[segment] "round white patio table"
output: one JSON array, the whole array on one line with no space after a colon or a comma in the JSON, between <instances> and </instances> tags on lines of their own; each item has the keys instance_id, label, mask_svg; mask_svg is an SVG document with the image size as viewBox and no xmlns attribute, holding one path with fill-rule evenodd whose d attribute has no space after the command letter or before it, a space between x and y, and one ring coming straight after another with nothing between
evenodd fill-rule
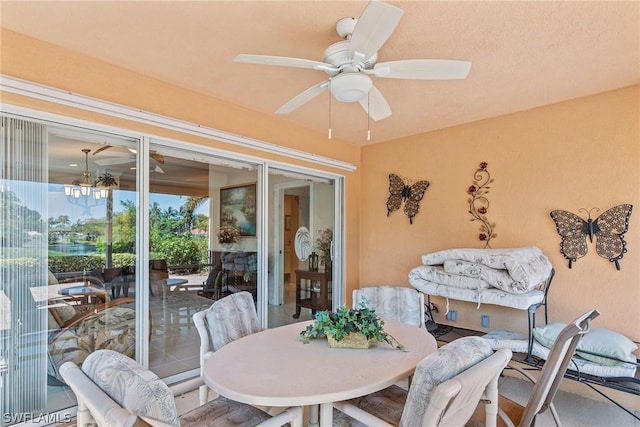
<instances>
[{"instance_id":1,"label":"round white patio table","mask_svg":"<svg viewBox=\"0 0 640 427\"><path fill-rule=\"evenodd\" d=\"M332 426L332 403L369 394L389 386L411 375L419 361L437 349L436 339L424 329L394 321L385 321L384 329L406 347L406 351L397 350L385 343L372 343L371 349L330 348L326 339L317 339L305 344L298 340L299 333L311 322L300 322L251 334L228 344L212 354L205 363L203 371L204 382L217 393L233 400L259 406L280 407L320 405L320 426ZM310 425L317 425L317 412L311 411Z\"/></svg>"}]
</instances>

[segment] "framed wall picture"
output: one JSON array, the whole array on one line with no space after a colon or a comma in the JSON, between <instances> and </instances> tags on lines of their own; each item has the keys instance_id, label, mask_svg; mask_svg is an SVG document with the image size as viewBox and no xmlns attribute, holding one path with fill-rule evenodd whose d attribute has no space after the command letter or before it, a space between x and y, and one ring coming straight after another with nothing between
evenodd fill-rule
<instances>
[{"instance_id":1,"label":"framed wall picture","mask_svg":"<svg viewBox=\"0 0 640 427\"><path fill-rule=\"evenodd\" d=\"M256 236L256 183L251 184L222 188L220 190L220 210L221 226L235 226L239 231L241 236Z\"/></svg>"}]
</instances>

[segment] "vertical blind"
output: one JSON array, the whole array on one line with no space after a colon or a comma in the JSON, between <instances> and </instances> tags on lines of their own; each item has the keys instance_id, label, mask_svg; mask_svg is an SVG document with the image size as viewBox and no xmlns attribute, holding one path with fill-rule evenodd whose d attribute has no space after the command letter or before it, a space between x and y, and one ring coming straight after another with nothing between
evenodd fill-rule
<instances>
[{"instance_id":1,"label":"vertical blind","mask_svg":"<svg viewBox=\"0 0 640 427\"><path fill-rule=\"evenodd\" d=\"M3 417L3 421L20 420L20 415L43 411L46 406L47 395L46 391L47 383L46 306L40 309L34 301L31 289L47 285L47 220L48 216L47 195L48 168L47 159L47 130L45 125L10 117L2 116L0 140L0 413Z\"/></svg>"}]
</instances>

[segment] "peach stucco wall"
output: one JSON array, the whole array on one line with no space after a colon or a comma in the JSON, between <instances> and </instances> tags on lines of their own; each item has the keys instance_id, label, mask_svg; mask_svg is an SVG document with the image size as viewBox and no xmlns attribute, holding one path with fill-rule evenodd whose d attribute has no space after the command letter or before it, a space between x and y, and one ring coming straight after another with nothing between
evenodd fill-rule
<instances>
[{"instance_id":1,"label":"peach stucco wall","mask_svg":"<svg viewBox=\"0 0 640 427\"><path fill-rule=\"evenodd\" d=\"M419 262L422 253L453 247L483 247L477 239L479 223L469 221L466 190L479 163L485 160L495 181L490 188L488 218L497 225L493 248L537 245L547 254L557 271L550 297L550 321L566 321L595 306L603 313L596 325L613 329L640 341L640 226L637 209L632 215L626 239L628 251L618 272L610 262L596 255L594 245L589 243L589 253L570 269L559 251L560 239L548 214L559 208L577 213L579 208L599 207L603 210L621 203L630 203L640 210L640 87L637 86L362 148L334 139L329 145L325 136L231 105L3 30L0 73L77 93L353 163L357 168L355 172L341 171L227 145L223 143L162 130L1 92L3 102L124 128L336 172L346 177L346 299L349 304L352 288L383 283L407 285L407 272ZM400 210L386 217L389 172L414 180L426 179L431 183L412 226ZM480 313L491 315L491 327L526 331L526 316L520 311L484 306L478 311L473 304L452 302L452 309L458 310L458 325L479 329ZM433 299L441 309L438 320L443 321L444 301Z\"/></svg>"},{"instance_id":2,"label":"peach stucco wall","mask_svg":"<svg viewBox=\"0 0 640 427\"><path fill-rule=\"evenodd\" d=\"M478 239L479 223L469 221L467 188L472 184L473 175L480 162L488 162L488 170L494 179L488 194L490 206L487 216L495 225L496 237L490 242L493 249L532 245L540 247L557 271L550 294L550 321L567 321L591 308L598 308L602 313L595 326L610 328L640 341L640 86L635 86L509 115L366 147L362 151L361 249L361 286L386 283L407 285L407 271L420 263L420 255L437 250L458 247L483 248L483 244ZM549 215L550 211L560 209L577 213L580 208L600 207L601 211L622 203L634 205L626 238L628 251L621 261L621 270L595 253L595 244L588 244L588 254L575 262L571 270L559 251L560 238ZM401 210L387 216L388 174L392 172L415 181L426 179L430 184L412 226ZM526 316L524 312L484 305L477 311L475 304L451 301L451 308L458 311L457 324L480 330L480 314L490 314L491 327L526 331ZM443 321L444 299L433 299L441 310L438 319Z\"/></svg>"}]
</instances>

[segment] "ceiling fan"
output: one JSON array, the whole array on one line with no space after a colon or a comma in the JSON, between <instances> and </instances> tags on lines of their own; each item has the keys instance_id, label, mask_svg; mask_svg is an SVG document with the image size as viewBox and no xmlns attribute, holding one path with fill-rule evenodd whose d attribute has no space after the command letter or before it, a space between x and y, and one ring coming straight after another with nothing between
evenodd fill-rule
<instances>
[{"instance_id":1,"label":"ceiling fan","mask_svg":"<svg viewBox=\"0 0 640 427\"><path fill-rule=\"evenodd\" d=\"M385 78L438 80L465 79L470 71L471 61L436 59L408 59L377 63L377 51L381 48L395 29L403 13L403 9L375 0L371 0L359 18L342 18L337 22L336 31L344 40L331 45L325 50L323 62L305 59L265 55L241 54L234 57L236 62L312 69L327 72L329 78L309 88L288 101L277 110L276 114L286 114L298 108L328 89L334 98L342 102L359 102L372 119L378 121L392 115L391 109L382 93L374 85L370 76Z\"/></svg>"},{"instance_id":2,"label":"ceiling fan","mask_svg":"<svg viewBox=\"0 0 640 427\"><path fill-rule=\"evenodd\" d=\"M136 163L136 149L129 148L130 153L116 152L112 152L110 157L94 160L95 163L102 166L110 166L131 163ZM150 150L149 155L154 162L154 166L151 170L151 172L164 173L164 171L159 165L165 163L165 159L163 155ZM106 145L92 152L93 157L99 153L112 147L111 145Z\"/></svg>"}]
</instances>

